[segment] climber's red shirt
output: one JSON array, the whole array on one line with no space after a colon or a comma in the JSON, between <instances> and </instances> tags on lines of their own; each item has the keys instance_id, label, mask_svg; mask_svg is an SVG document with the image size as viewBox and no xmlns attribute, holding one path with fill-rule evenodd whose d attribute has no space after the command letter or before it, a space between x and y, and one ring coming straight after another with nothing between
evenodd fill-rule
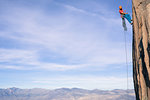
<instances>
[{"instance_id":1,"label":"climber's red shirt","mask_svg":"<svg viewBox=\"0 0 150 100\"><path fill-rule=\"evenodd\" d=\"M120 12L118 13L123 14L123 9L118 11Z\"/></svg>"},{"instance_id":2,"label":"climber's red shirt","mask_svg":"<svg viewBox=\"0 0 150 100\"><path fill-rule=\"evenodd\" d=\"M122 16L124 12L123 13L123 9L122 9L120 10L119 11L120 15L121 13L121 18L124 17Z\"/></svg>"}]
</instances>

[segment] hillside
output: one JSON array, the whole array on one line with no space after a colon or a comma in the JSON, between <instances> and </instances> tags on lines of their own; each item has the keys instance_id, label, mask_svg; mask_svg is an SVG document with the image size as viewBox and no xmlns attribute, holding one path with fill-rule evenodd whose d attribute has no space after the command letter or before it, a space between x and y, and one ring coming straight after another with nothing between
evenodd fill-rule
<instances>
[{"instance_id":1,"label":"hillside","mask_svg":"<svg viewBox=\"0 0 150 100\"><path fill-rule=\"evenodd\" d=\"M107 91L95 89L96 90L88 90L76 88L68 89L70 88L62 88L53 90L41 89L25 89L13 88L10 88L6 89L0 89L0 100L126 100L127 97L126 92L125 90L115 90ZM133 90L129 90L128 100L135 100L134 92Z\"/></svg>"}]
</instances>

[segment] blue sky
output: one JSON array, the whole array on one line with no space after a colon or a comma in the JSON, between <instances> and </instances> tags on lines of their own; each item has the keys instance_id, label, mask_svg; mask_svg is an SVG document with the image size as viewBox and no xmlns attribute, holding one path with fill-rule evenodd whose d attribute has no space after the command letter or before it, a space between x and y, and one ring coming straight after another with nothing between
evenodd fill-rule
<instances>
[{"instance_id":1,"label":"blue sky","mask_svg":"<svg viewBox=\"0 0 150 100\"><path fill-rule=\"evenodd\" d=\"M124 8L126 8L127 2L120 0L0 0L0 69L0 88L18 87L21 88L45 88L52 89L66 87L71 88L75 87L79 88L92 89L126 89L126 68L125 61L124 40L124 36L121 19L118 10L118 6L122 4ZM126 32L127 40L128 57L129 67L129 84L130 88L133 88L132 77L132 60L131 55L132 43L132 32L131 27L127 22L128 31ZM126 10L131 14L131 1L130 0Z\"/></svg>"}]
</instances>

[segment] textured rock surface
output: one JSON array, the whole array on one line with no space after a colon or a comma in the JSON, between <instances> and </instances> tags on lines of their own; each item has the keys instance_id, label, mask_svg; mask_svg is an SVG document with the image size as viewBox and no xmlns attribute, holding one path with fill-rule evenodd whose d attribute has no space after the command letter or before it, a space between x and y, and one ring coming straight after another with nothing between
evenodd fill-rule
<instances>
[{"instance_id":1,"label":"textured rock surface","mask_svg":"<svg viewBox=\"0 0 150 100\"><path fill-rule=\"evenodd\" d=\"M136 95L136 99L139 100L150 100L150 0L133 0L133 8L132 6L133 14L133 67L134 79L134 83Z\"/></svg>"}]
</instances>

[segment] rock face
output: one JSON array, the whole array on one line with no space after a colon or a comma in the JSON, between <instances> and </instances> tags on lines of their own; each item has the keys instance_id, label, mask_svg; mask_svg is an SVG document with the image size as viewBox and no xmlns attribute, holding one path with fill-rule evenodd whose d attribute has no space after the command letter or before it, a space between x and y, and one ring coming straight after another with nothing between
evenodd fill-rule
<instances>
[{"instance_id":1,"label":"rock face","mask_svg":"<svg viewBox=\"0 0 150 100\"><path fill-rule=\"evenodd\" d=\"M132 9L133 13L133 70L134 84L136 95L136 100L150 100L150 0L133 0L133 5Z\"/></svg>"}]
</instances>

